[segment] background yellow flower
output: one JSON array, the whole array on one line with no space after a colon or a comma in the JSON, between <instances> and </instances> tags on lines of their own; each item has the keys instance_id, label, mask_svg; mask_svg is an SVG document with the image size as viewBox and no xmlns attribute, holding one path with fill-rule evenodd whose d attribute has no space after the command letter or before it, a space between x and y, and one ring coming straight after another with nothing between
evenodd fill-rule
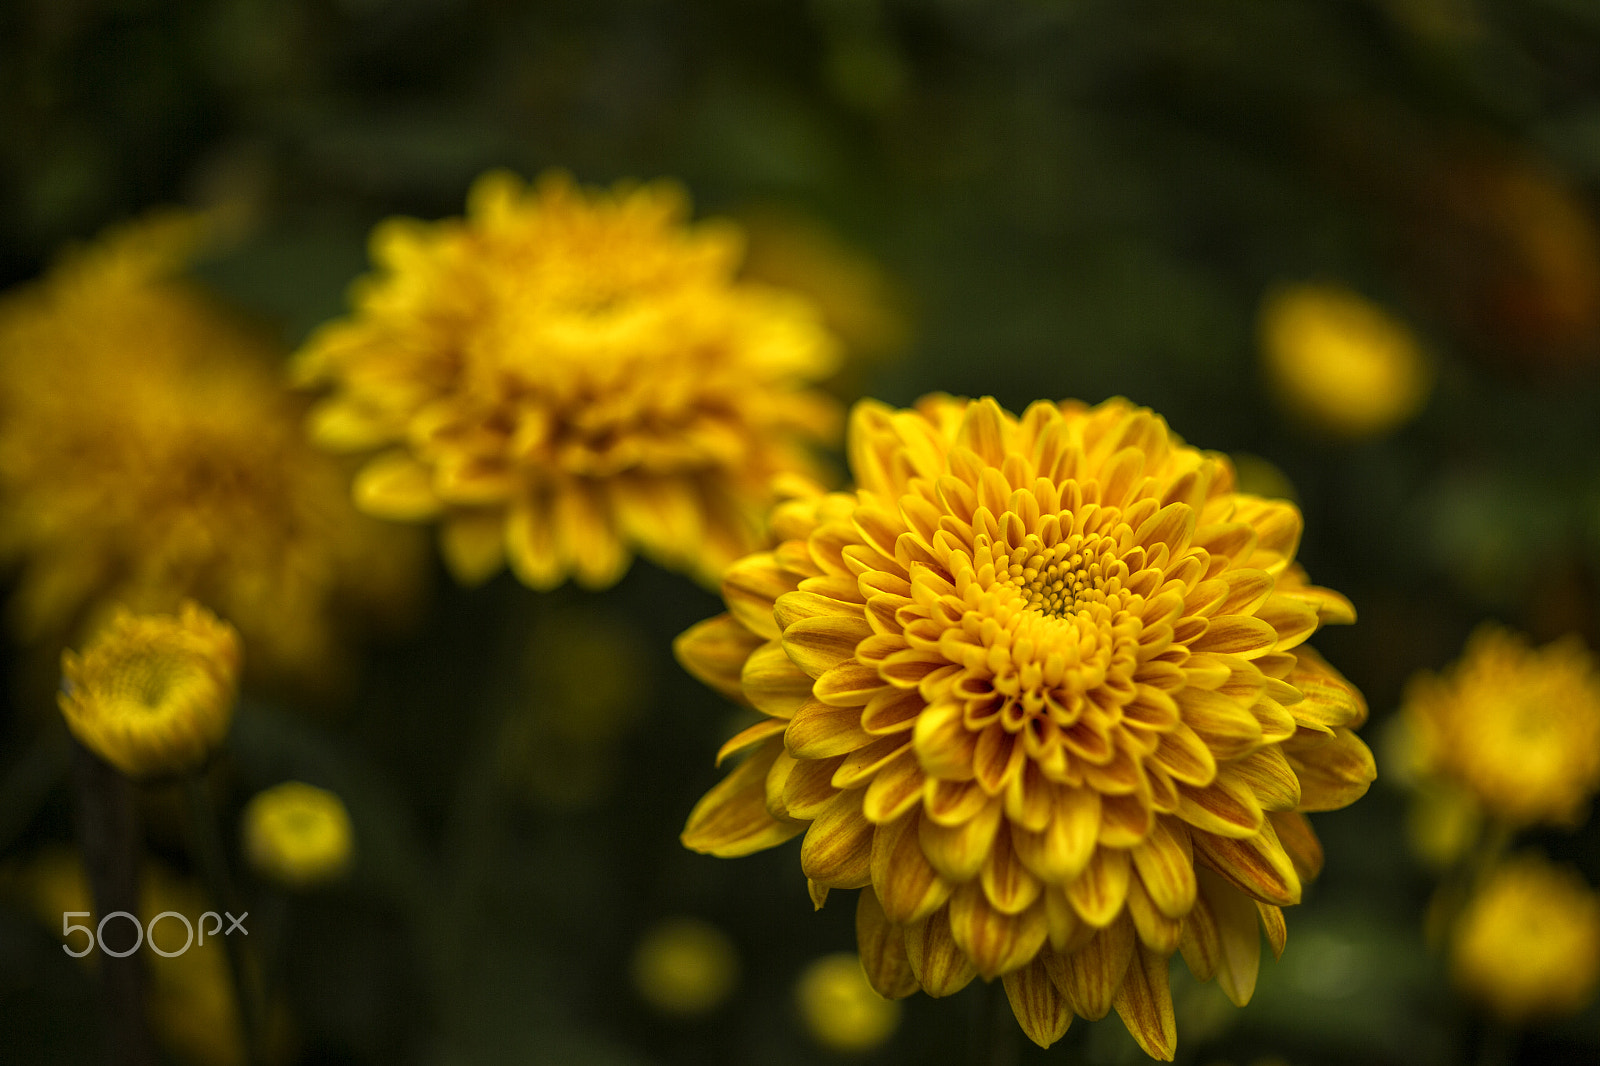
<instances>
[{"instance_id":1,"label":"background yellow flower","mask_svg":"<svg viewBox=\"0 0 1600 1066\"><path fill-rule=\"evenodd\" d=\"M245 854L252 867L264 877L293 888L304 888L336 879L350 868L354 847L352 823L342 800L333 792L298 781L288 781L262 791L251 799L243 811L241 833Z\"/></svg>"},{"instance_id":2,"label":"background yellow flower","mask_svg":"<svg viewBox=\"0 0 1600 1066\"><path fill-rule=\"evenodd\" d=\"M1451 936L1451 974L1458 985L1511 1023L1575 1013L1591 1002L1600 979L1600 898L1574 870L1555 866L1534 853L1512 859L1490 872L1460 915Z\"/></svg>"},{"instance_id":3,"label":"background yellow flower","mask_svg":"<svg viewBox=\"0 0 1600 1066\"><path fill-rule=\"evenodd\" d=\"M774 547L730 567L722 587L729 611L680 636L677 652L693 674L768 716L729 741L718 757L755 750L692 811L682 837L689 848L731 857L805 835L799 858L818 907L833 889L861 888L856 927L866 973L883 996L951 995L976 977L1001 978L1021 1026L1041 1046L1060 1039L1074 1014L1098 1019L1114 1006L1147 1053L1170 1059L1177 1039L1166 962L1179 948L1198 977L1217 980L1239 1005L1252 997L1262 928L1277 953L1285 941L1282 913L1321 864L1320 848L1302 812L1341 808L1362 795L1375 774L1371 754L1351 730L1366 718L1362 696L1303 642L1323 623L1354 621L1348 600L1310 584L1294 560L1302 523L1294 505L1238 493L1227 458L1190 449L1153 413L1116 399L1101 405L1035 403L1018 419L993 402L931 397L909 411L864 401L853 411L849 447L855 491L795 498L773 512Z\"/></svg>"},{"instance_id":4,"label":"background yellow flower","mask_svg":"<svg viewBox=\"0 0 1600 1066\"><path fill-rule=\"evenodd\" d=\"M380 269L357 284L354 313L319 330L298 356L299 381L333 386L312 417L313 436L323 446L356 452L385 449L363 468L354 485L357 503L371 513L399 520L441 520L443 555L458 579L481 581L508 561L521 581L544 590L573 577L588 588L613 584L637 552L713 583L725 565L755 546L774 475L813 470L805 445L831 437L838 419L831 399L807 386L835 368L836 346L812 305L797 295L735 280L742 238L729 223L686 224L687 197L671 182L587 192L554 172L529 189L505 172L493 172L473 185L466 218L431 223L392 219L373 232L371 252Z\"/></svg>"},{"instance_id":5,"label":"background yellow flower","mask_svg":"<svg viewBox=\"0 0 1600 1066\"><path fill-rule=\"evenodd\" d=\"M1575 634L1536 649L1523 637L1489 623L1473 632L1459 660L1440 674L1420 672L1407 688L1404 711L1419 771L1443 777L1470 791L1491 815L1511 825L1554 824L1576 827L1586 815L1589 800L1600 785L1600 678L1593 656Z\"/></svg>"},{"instance_id":6,"label":"background yellow flower","mask_svg":"<svg viewBox=\"0 0 1600 1066\"><path fill-rule=\"evenodd\" d=\"M278 379L279 348L180 276L186 259L205 236L203 217L166 213L110 231L98 243L70 252L46 278L0 297L0 559L22 573L9 607L14 628L27 640L61 640L92 629L115 602L139 611L171 611L187 596L202 600L236 623L251 649L252 671L320 681L337 660L340 622L352 607L392 616L415 596L417 554L406 535L358 514L348 503L344 472L301 440L300 405Z\"/></svg>"}]
</instances>

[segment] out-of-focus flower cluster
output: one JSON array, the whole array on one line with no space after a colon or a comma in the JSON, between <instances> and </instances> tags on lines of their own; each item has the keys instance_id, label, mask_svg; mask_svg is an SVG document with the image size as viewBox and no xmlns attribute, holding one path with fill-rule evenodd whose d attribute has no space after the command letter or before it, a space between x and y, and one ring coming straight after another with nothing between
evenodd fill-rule
<instances>
[{"instance_id":1,"label":"out-of-focus flower cluster","mask_svg":"<svg viewBox=\"0 0 1600 1066\"><path fill-rule=\"evenodd\" d=\"M27 641L65 641L94 631L116 603L137 611L172 611L184 597L196 599L236 624L251 649L252 667L264 676L287 675L316 684L337 666L348 611L391 617L415 599L417 554L407 535L357 513L349 503L347 475L338 463L316 453L303 439L301 404L281 383L278 348L181 274L206 236L205 216L166 214L114 229L96 244L69 252L46 278L0 298L0 560L21 571L10 609L13 627Z\"/></svg>"}]
</instances>

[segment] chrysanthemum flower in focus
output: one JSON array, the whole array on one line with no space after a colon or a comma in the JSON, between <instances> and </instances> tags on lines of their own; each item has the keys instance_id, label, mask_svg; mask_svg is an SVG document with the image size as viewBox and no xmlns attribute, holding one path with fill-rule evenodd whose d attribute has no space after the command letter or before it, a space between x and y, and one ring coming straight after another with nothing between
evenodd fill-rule
<instances>
[{"instance_id":1,"label":"chrysanthemum flower in focus","mask_svg":"<svg viewBox=\"0 0 1600 1066\"><path fill-rule=\"evenodd\" d=\"M301 782L291 780L260 792L248 802L242 816L242 834L245 853L252 867L260 874L280 884L295 888L306 888L338 878L349 868L353 849L353 833L349 814L336 793Z\"/></svg>"},{"instance_id":2,"label":"chrysanthemum flower in focus","mask_svg":"<svg viewBox=\"0 0 1600 1066\"><path fill-rule=\"evenodd\" d=\"M339 660L339 630L351 608L389 619L413 598L420 555L410 536L358 513L348 500L347 473L303 441L301 402L281 382L278 349L180 275L187 259L206 233L204 218L174 212L130 224L69 255L43 280L0 298L0 563L18 565L22 573L10 606L13 625L27 641L66 640L93 629L115 602L146 612L171 611L187 596L208 603L233 621L251 647L252 670L319 683Z\"/></svg>"},{"instance_id":3,"label":"chrysanthemum flower in focus","mask_svg":"<svg viewBox=\"0 0 1600 1066\"><path fill-rule=\"evenodd\" d=\"M1354 620L1347 600L1310 584L1294 560L1302 519L1294 505L1236 493L1228 459L1185 446L1155 414L1117 399L1101 405L1034 403L1019 420L993 402L931 397L909 411L864 401L853 411L849 443L854 492L796 497L774 509L775 549L741 559L723 579L728 612L681 635L676 650L691 673L769 716L728 742L721 756L754 750L694 808L682 838L690 848L724 856L748 854L804 833L800 862L819 906L831 889L862 888L856 916L860 953L872 985L886 997L953 994L975 977L1002 978L1019 1023L1042 1046L1060 1038L1074 1014L1097 1019L1114 1007L1149 1054L1170 1059L1177 1038L1166 972L1173 951L1242 1005L1253 994L1262 926L1275 952L1285 944L1282 913L1321 866L1321 851L1303 812L1339 808L1362 796L1375 774L1370 752L1351 730L1366 718L1361 695L1303 642L1323 623Z\"/></svg>"},{"instance_id":4,"label":"chrysanthemum flower in focus","mask_svg":"<svg viewBox=\"0 0 1600 1066\"><path fill-rule=\"evenodd\" d=\"M1324 431L1352 439L1379 435L1399 426L1421 410L1431 389L1432 377L1426 357L1412 331L1386 311L1341 285L1303 284L1283 288L1271 294L1262 308L1259 327L1263 362L1270 384L1283 405L1293 414Z\"/></svg>"},{"instance_id":5,"label":"chrysanthemum flower in focus","mask_svg":"<svg viewBox=\"0 0 1600 1066\"><path fill-rule=\"evenodd\" d=\"M1589 1003L1600 980L1600 898L1575 871L1553 865L1535 853L1513 859L1492 871L1458 918L1451 940L1451 971L1456 984L1505 1020L1515 1023L1576 1013Z\"/></svg>"},{"instance_id":6,"label":"chrysanthemum flower in focus","mask_svg":"<svg viewBox=\"0 0 1600 1066\"><path fill-rule=\"evenodd\" d=\"M233 627L192 602L186 602L177 615L138 616L119 609L79 655L69 650L62 655L62 686L58 701L71 733L86 747L131 777L174 776L199 768L223 742L231 722L240 663L239 637Z\"/></svg>"},{"instance_id":7,"label":"chrysanthemum flower in focus","mask_svg":"<svg viewBox=\"0 0 1600 1066\"><path fill-rule=\"evenodd\" d=\"M1404 712L1419 772L1439 777L1469 790L1490 814L1511 826L1546 824L1573 826L1582 821L1590 799L1600 785L1600 676L1594 658L1574 635L1538 649L1532 648L1524 638L1492 625L1484 625L1471 636L1460 660L1440 675L1421 673L1407 688Z\"/></svg>"},{"instance_id":8,"label":"chrysanthemum flower in focus","mask_svg":"<svg viewBox=\"0 0 1600 1066\"><path fill-rule=\"evenodd\" d=\"M860 960L854 953L834 953L817 959L807 966L796 983L795 996L802 1021L815 1041L832 1052L861 1053L880 1046L890 1038L898 1026L901 1012L900 1004L880 997L866 979Z\"/></svg>"},{"instance_id":9,"label":"chrysanthemum flower in focus","mask_svg":"<svg viewBox=\"0 0 1600 1066\"><path fill-rule=\"evenodd\" d=\"M806 445L832 436L838 419L833 403L808 385L833 370L837 350L811 305L798 296L734 280L742 242L729 225L686 224L687 198L670 182L587 192L555 173L528 189L507 173L481 177L469 195L467 217L432 224L394 219L375 230L371 251L380 268L357 287L353 314L318 331L297 359L301 383L332 385L332 395L313 413L312 434L324 447L355 452L381 449L356 478L355 498L365 511L391 519L441 521L443 554L456 577L469 584L494 574L506 560L523 583L544 590L573 577L585 587L607 587L625 572L635 551L712 583L727 564L755 546L775 475L811 469Z\"/></svg>"}]
</instances>

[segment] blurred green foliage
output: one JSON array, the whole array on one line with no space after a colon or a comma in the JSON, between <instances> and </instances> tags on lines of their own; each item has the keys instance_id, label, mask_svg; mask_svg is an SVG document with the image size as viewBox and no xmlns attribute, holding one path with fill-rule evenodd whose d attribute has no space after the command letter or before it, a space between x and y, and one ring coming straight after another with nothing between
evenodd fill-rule
<instances>
[{"instance_id":1,"label":"blurred green foliage","mask_svg":"<svg viewBox=\"0 0 1600 1066\"><path fill-rule=\"evenodd\" d=\"M365 267L365 234L384 216L459 214L468 181L487 167L568 168L585 181L675 175L707 214L773 204L817 218L896 277L914 317L909 350L866 371L862 391L901 404L931 390L994 395L1014 410L1037 398L1126 396L1156 408L1193 444L1266 457L1289 477L1307 516L1301 556L1315 579L1350 595L1362 621L1317 643L1370 698L1376 735L1412 672L1446 663L1478 620L1495 616L1544 640L1573 630L1600 647L1600 280L1585 274L1600 179L1600 7L1585 0L806 0L474 0L14 0L0 8L0 283L35 277L60 246L156 204L230 204L242 224L204 279L294 343L343 306L344 286ZM347 801L360 843L356 872L342 887L258 907L281 910L272 965L287 994L303 1063L807 1063L847 1061L811 1045L793 1010L792 981L809 960L853 945L853 906L842 900L812 915L793 845L731 864L686 852L676 838L735 712L670 661L671 637L720 609L715 597L643 564L610 593L534 595L507 578L469 592L440 575L425 624L403 641L372 649L355 692L332 708L261 694L241 708L225 773L230 818L253 791L291 777L334 789ZM1211 986L1177 984L1182 1060L1295 1063L1594 1062L1600 1011L1507 1038L1453 997L1421 934L1430 881L1402 841L1402 796L1381 781L1356 808L1318 818L1328 869L1290 919L1289 953L1264 969L1256 1003L1236 1011ZM1424 414L1389 439L1340 444L1308 434L1276 410L1256 371L1255 311L1273 283L1323 278L1350 284L1412 324L1438 359L1439 384ZM0 1062L91 1061L99 1035L91 977L57 952L58 939L10 904L0 911ZM7 645L8 702L0 727L0 850L12 864L73 832L48 654ZM654 1015L628 983L629 958L645 929L679 913L715 921L736 943L744 978L721 1010L692 1022ZM950 1001L910 1000L894 1041L862 1062L951 1062L988 1054L994 1009L980 982ZM1050 1053L1015 1042L1000 1061L1127 1063L1143 1058L1119 1024L1077 1024ZM593 731L573 727L572 656L615 698ZM1600 828L1537 839L1600 883ZM181 869L188 861L156 802L146 814L153 848ZM607 666L590 636L610 617L626 628Z\"/></svg>"}]
</instances>

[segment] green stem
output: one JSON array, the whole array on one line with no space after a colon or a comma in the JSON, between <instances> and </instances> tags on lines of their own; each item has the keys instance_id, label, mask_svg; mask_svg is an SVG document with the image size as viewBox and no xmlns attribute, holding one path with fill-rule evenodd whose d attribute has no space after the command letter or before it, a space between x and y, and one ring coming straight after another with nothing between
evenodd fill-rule
<instances>
[{"instance_id":1,"label":"green stem","mask_svg":"<svg viewBox=\"0 0 1600 1066\"><path fill-rule=\"evenodd\" d=\"M193 842L212 906L227 915L239 910L233 893L224 846L220 835L216 814L202 771L186 777L184 783L188 801ZM224 933L223 940L235 991L247 1061L253 1066L263 1066L265 1061L261 1041L264 1030L262 998L255 982L251 980L243 945Z\"/></svg>"}]
</instances>

